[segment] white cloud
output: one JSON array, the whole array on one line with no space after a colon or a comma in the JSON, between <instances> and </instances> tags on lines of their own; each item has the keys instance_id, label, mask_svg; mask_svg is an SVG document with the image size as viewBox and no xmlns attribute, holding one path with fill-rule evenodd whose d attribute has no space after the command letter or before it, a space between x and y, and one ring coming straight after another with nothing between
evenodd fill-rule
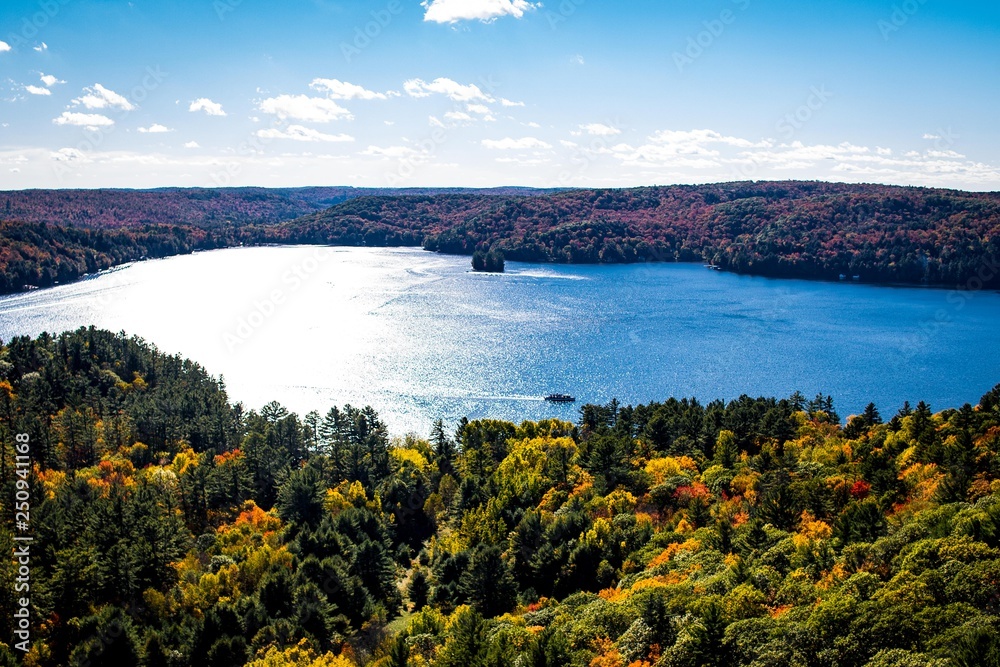
<instances>
[{"instance_id":1,"label":"white cloud","mask_svg":"<svg viewBox=\"0 0 1000 667\"><path fill-rule=\"evenodd\" d=\"M77 149L67 147L51 153L50 156L52 160L65 162L74 161L89 161L83 152Z\"/></svg>"},{"instance_id":2,"label":"white cloud","mask_svg":"<svg viewBox=\"0 0 1000 667\"><path fill-rule=\"evenodd\" d=\"M444 117L449 120L460 122L473 122L475 118L464 112L451 111L444 114Z\"/></svg>"},{"instance_id":3,"label":"white cloud","mask_svg":"<svg viewBox=\"0 0 1000 667\"><path fill-rule=\"evenodd\" d=\"M935 186L984 187L995 190L1000 180L1000 170L997 166L970 161L961 153L951 150L904 151L898 154L890 148L857 145L850 142L831 144L778 143L769 139L753 141L708 130L668 131L655 133L645 145L633 146L624 143L590 150L593 154L613 155L625 167L639 168L646 178L658 180L673 179L688 182L710 182L724 180L795 178Z\"/></svg>"},{"instance_id":4,"label":"white cloud","mask_svg":"<svg viewBox=\"0 0 1000 667\"><path fill-rule=\"evenodd\" d=\"M585 65L585 59L581 54L577 54L570 58L570 63L581 66Z\"/></svg>"},{"instance_id":5,"label":"white cloud","mask_svg":"<svg viewBox=\"0 0 1000 667\"><path fill-rule=\"evenodd\" d=\"M772 146L768 140L755 143L745 139L723 135L715 131L703 129L701 130L680 131L664 130L656 133L649 139L655 143L674 148L683 151L702 152L703 146L711 144L720 144L744 148L750 148L754 147L765 148Z\"/></svg>"},{"instance_id":6,"label":"white cloud","mask_svg":"<svg viewBox=\"0 0 1000 667\"><path fill-rule=\"evenodd\" d=\"M463 85L447 78L437 78L429 84L420 79L412 79L404 83L404 89L410 96L418 98L428 97L434 94L444 94L450 99L457 102L471 102L476 101L493 102L494 98L485 93L477 86L473 84Z\"/></svg>"},{"instance_id":7,"label":"white cloud","mask_svg":"<svg viewBox=\"0 0 1000 667\"><path fill-rule=\"evenodd\" d=\"M37 52L43 52L48 50L48 45L44 42L42 42L42 43L32 48Z\"/></svg>"},{"instance_id":8,"label":"white cloud","mask_svg":"<svg viewBox=\"0 0 1000 667\"><path fill-rule=\"evenodd\" d=\"M78 113L66 111L62 113L59 117L53 119L53 123L59 125L65 125L85 127L89 130L95 130L100 127L108 127L114 125L114 120L99 114L90 114Z\"/></svg>"},{"instance_id":9,"label":"white cloud","mask_svg":"<svg viewBox=\"0 0 1000 667\"><path fill-rule=\"evenodd\" d=\"M580 130L592 136L613 136L621 134L621 130L617 128L604 124L598 123L592 123L579 126Z\"/></svg>"},{"instance_id":10,"label":"white cloud","mask_svg":"<svg viewBox=\"0 0 1000 667\"><path fill-rule=\"evenodd\" d=\"M489 149L500 150L518 150L541 149L550 149L551 145L541 140L531 137L527 137L519 139L507 138L500 140L484 140L481 142L483 146Z\"/></svg>"},{"instance_id":11,"label":"white cloud","mask_svg":"<svg viewBox=\"0 0 1000 667\"><path fill-rule=\"evenodd\" d=\"M189 110L191 112L197 112L202 111L210 116L218 116L222 117L227 115L221 104L215 102L207 98L200 98L190 103Z\"/></svg>"},{"instance_id":12,"label":"white cloud","mask_svg":"<svg viewBox=\"0 0 1000 667\"><path fill-rule=\"evenodd\" d=\"M361 155L386 158L401 158L417 154L419 152L407 146L396 146L384 147L370 146L359 154Z\"/></svg>"},{"instance_id":13,"label":"white cloud","mask_svg":"<svg viewBox=\"0 0 1000 667\"><path fill-rule=\"evenodd\" d=\"M136 107L123 96L105 87L98 83L91 87L84 88L84 95L79 98L72 100L74 104L83 106L90 109L118 108L125 111L133 111Z\"/></svg>"},{"instance_id":14,"label":"white cloud","mask_svg":"<svg viewBox=\"0 0 1000 667\"><path fill-rule=\"evenodd\" d=\"M51 87L57 84L63 84L67 81L60 80L56 77L52 75L40 74L40 79L47 87Z\"/></svg>"},{"instance_id":15,"label":"white cloud","mask_svg":"<svg viewBox=\"0 0 1000 667\"><path fill-rule=\"evenodd\" d=\"M256 133L257 137L268 139L284 139L308 142L349 142L354 141L354 137L344 134L334 135L323 133L317 130L299 125L290 125L284 130L276 128L262 129Z\"/></svg>"},{"instance_id":16,"label":"white cloud","mask_svg":"<svg viewBox=\"0 0 1000 667\"><path fill-rule=\"evenodd\" d=\"M25 86L25 90L32 95L49 96L51 95L51 91L47 88L31 85Z\"/></svg>"},{"instance_id":17,"label":"white cloud","mask_svg":"<svg viewBox=\"0 0 1000 667\"><path fill-rule=\"evenodd\" d=\"M940 151L932 150L927 152L927 156L933 158L958 159L964 159L966 156L955 151L951 150Z\"/></svg>"},{"instance_id":18,"label":"white cloud","mask_svg":"<svg viewBox=\"0 0 1000 667\"><path fill-rule=\"evenodd\" d=\"M260 104L261 111L275 115L282 119L290 118L303 121L323 123L341 119L352 120L353 116L348 110L342 107L332 100L324 98L315 98L304 95L280 95L280 96L263 100Z\"/></svg>"},{"instance_id":19,"label":"white cloud","mask_svg":"<svg viewBox=\"0 0 1000 667\"><path fill-rule=\"evenodd\" d=\"M500 157L495 159L496 162L506 164L512 164L520 166L535 166L551 162L551 160L544 158L530 158L508 157Z\"/></svg>"},{"instance_id":20,"label":"white cloud","mask_svg":"<svg viewBox=\"0 0 1000 667\"><path fill-rule=\"evenodd\" d=\"M524 13L540 7L542 3L532 3L525 0L424 0L422 6L426 8L424 20L429 22L444 23L454 23L464 20L479 20L485 22L490 22L504 16L523 17Z\"/></svg>"},{"instance_id":21,"label":"white cloud","mask_svg":"<svg viewBox=\"0 0 1000 667\"><path fill-rule=\"evenodd\" d=\"M310 87L316 90L325 91L330 98L342 100L385 100L391 97L399 96L399 92L391 91L380 93L366 89L362 86L334 79L317 78L310 83Z\"/></svg>"},{"instance_id":22,"label":"white cloud","mask_svg":"<svg viewBox=\"0 0 1000 667\"><path fill-rule=\"evenodd\" d=\"M711 130L704 129L684 131L666 130L660 131L651 136L648 143L637 147L626 144L621 144L605 150L614 154L628 166L648 166L655 165L694 169L704 169L722 166L720 148L765 149L773 145L770 141L764 140L756 143L742 138L726 136Z\"/></svg>"},{"instance_id":23,"label":"white cloud","mask_svg":"<svg viewBox=\"0 0 1000 667\"><path fill-rule=\"evenodd\" d=\"M467 104L466 108L468 112L478 114L483 118L481 119L488 122L492 122L496 121L496 117L493 115L491 110L487 106L480 104Z\"/></svg>"},{"instance_id":24,"label":"white cloud","mask_svg":"<svg viewBox=\"0 0 1000 667\"><path fill-rule=\"evenodd\" d=\"M0 41L0 53L7 52L11 50L11 46L7 43L1 40Z\"/></svg>"},{"instance_id":25,"label":"white cloud","mask_svg":"<svg viewBox=\"0 0 1000 667\"><path fill-rule=\"evenodd\" d=\"M200 145L195 141L190 141L183 144L184 148L191 149L195 149L200 148Z\"/></svg>"},{"instance_id":26,"label":"white cloud","mask_svg":"<svg viewBox=\"0 0 1000 667\"><path fill-rule=\"evenodd\" d=\"M925 140L939 140L943 138L939 135L928 133L926 133L921 137Z\"/></svg>"},{"instance_id":27,"label":"white cloud","mask_svg":"<svg viewBox=\"0 0 1000 667\"><path fill-rule=\"evenodd\" d=\"M526 103L522 102L517 102L509 100L505 98L500 99L501 104L505 107L524 107Z\"/></svg>"},{"instance_id":28,"label":"white cloud","mask_svg":"<svg viewBox=\"0 0 1000 667\"><path fill-rule=\"evenodd\" d=\"M161 124L155 123L148 127L139 127L137 132L144 133L163 133L172 132L173 130Z\"/></svg>"}]
</instances>

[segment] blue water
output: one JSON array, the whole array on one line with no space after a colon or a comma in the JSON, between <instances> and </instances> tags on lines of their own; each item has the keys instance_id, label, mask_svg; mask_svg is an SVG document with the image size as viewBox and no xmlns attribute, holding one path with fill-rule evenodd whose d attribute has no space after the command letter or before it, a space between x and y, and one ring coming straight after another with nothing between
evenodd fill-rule
<instances>
[{"instance_id":1,"label":"blue water","mask_svg":"<svg viewBox=\"0 0 1000 667\"><path fill-rule=\"evenodd\" d=\"M1000 381L1000 295L755 278L710 271L698 265L561 266L509 263L506 275L471 274L467 258L435 255L418 250L285 247L233 249L138 263L79 283L0 299L0 337L70 329L89 324L141 336L165 351L191 357L225 380L231 397L255 409L273 399L300 413L337 404L374 405L396 433L427 433L435 418L494 417L517 421L554 416L576 420L581 402L645 402L693 395L704 401L749 395L832 394L842 415L860 412L870 400L890 415L906 401L927 400L935 410L973 402ZM551 405L540 399L551 392L571 393L581 401L574 405Z\"/></svg>"}]
</instances>

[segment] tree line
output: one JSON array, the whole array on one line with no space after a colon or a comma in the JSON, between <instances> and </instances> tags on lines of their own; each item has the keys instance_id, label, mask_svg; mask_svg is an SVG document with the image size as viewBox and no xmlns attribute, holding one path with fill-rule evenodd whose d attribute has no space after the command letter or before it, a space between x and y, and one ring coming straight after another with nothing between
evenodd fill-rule
<instances>
[{"instance_id":1,"label":"tree line","mask_svg":"<svg viewBox=\"0 0 1000 667\"><path fill-rule=\"evenodd\" d=\"M972 290L1000 287L1000 195L924 188L808 182L752 182L710 185L527 193L518 189L468 193L320 192L290 200L267 190L247 192L235 199L229 191L202 190L154 215L136 217L121 203L101 209L100 191L85 198L62 195L54 214L39 215L9 207L8 221L0 224L0 292L10 292L72 279L126 261L243 244L290 243L380 247L421 246L430 251L471 256L497 253L512 261L576 263L705 262L734 272L777 277L943 286ZM139 203L154 195L134 191L128 195ZM330 208L318 210L324 203L338 202Z\"/></svg>"},{"instance_id":2,"label":"tree line","mask_svg":"<svg viewBox=\"0 0 1000 667\"><path fill-rule=\"evenodd\" d=\"M299 416L273 402L255 410L228 401L224 384L195 362L164 354L140 339L91 328L0 343L0 543L13 548L14 434L27 433L32 441L32 647L22 665L387 667L546 666L612 667L734 665L962 666L999 664L1000 630L1000 384L973 405L936 412L922 402L884 416L874 404L843 422L829 395L702 402L691 398L636 405L583 405L577 422L438 421L427 436L393 437L371 407L339 406ZM15 569L9 559L0 562L0 664L18 665L11 644Z\"/></svg>"}]
</instances>

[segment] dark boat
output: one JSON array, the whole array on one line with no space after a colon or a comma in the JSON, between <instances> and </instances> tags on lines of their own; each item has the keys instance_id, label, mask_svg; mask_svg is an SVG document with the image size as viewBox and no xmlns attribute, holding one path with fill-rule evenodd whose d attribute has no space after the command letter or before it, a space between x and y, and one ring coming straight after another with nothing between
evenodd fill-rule
<instances>
[{"instance_id":1,"label":"dark boat","mask_svg":"<svg viewBox=\"0 0 1000 667\"><path fill-rule=\"evenodd\" d=\"M547 401L557 403L572 403L576 401L575 397L565 394L551 394L544 399Z\"/></svg>"}]
</instances>

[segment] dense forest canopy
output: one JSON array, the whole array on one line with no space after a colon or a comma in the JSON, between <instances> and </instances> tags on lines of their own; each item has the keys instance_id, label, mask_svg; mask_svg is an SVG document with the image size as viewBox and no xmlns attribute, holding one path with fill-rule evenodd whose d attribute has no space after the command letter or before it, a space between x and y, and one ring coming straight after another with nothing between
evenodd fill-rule
<instances>
[{"instance_id":1,"label":"dense forest canopy","mask_svg":"<svg viewBox=\"0 0 1000 667\"><path fill-rule=\"evenodd\" d=\"M0 220L103 229L139 227L150 225L187 225L213 227L223 224L272 224L293 219L359 197L441 194L516 195L542 194L548 191L523 188L468 189L464 188L411 188L405 189L336 187L273 188L246 187L242 188L165 188L142 190L117 189L0 191Z\"/></svg>"},{"instance_id":2,"label":"dense forest canopy","mask_svg":"<svg viewBox=\"0 0 1000 667\"><path fill-rule=\"evenodd\" d=\"M706 262L726 270L764 276L934 285L971 290L1000 287L1000 194L886 186L798 182L763 182L710 185L554 192L505 189L454 194L375 191L367 193L341 188L290 190L110 191L56 191L7 193L8 211L0 225L0 293L47 286L128 261L244 244L293 243L383 247L420 246L432 251L466 255L495 251L511 261L581 263ZM341 202L320 212L319 207L333 201Z\"/></svg>"},{"instance_id":3,"label":"dense forest canopy","mask_svg":"<svg viewBox=\"0 0 1000 667\"><path fill-rule=\"evenodd\" d=\"M1000 195L888 186L790 182L763 182L607 190L581 190L529 198L487 198L466 196L358 198L305 218L267 229L266 237L286 241L378 244L382 238L395 242L422 238L425 249L468 255L477 250L499 249L508 260L578 263L620 263L658 261L706 261L725 269L758 275L831 279L858 277L867 282L894 282L956 286L978 277L979 285L1000 286Z\"/></svg>"},{"instance_id":4,"label":"dense forest canopy","mask_svg":"<svg viewBox=\"0 0 1000 667\"><path fill-rule=\"evenodd\" d=\"M228 402L224 386L197 363L164 353L138 339L91 328L56 336L18 337L0 346L0 540L9 553L13 546L14 434L30 436L32 509L31 646L23 665L384 667L549 666L609 667L819 665L886 667L1000 665L1000 385L972 405L936 412L922 402L884 415L873 405L842 423L831 397L750 398L706 403L684 398L638 406L584 405L577 421L436 423L429 437L391 437L373 409L348 406L298 416L275 402L254 410ZM0 562L1 664L13 665L14 562Z\"/></svg>"}]
</instances>

